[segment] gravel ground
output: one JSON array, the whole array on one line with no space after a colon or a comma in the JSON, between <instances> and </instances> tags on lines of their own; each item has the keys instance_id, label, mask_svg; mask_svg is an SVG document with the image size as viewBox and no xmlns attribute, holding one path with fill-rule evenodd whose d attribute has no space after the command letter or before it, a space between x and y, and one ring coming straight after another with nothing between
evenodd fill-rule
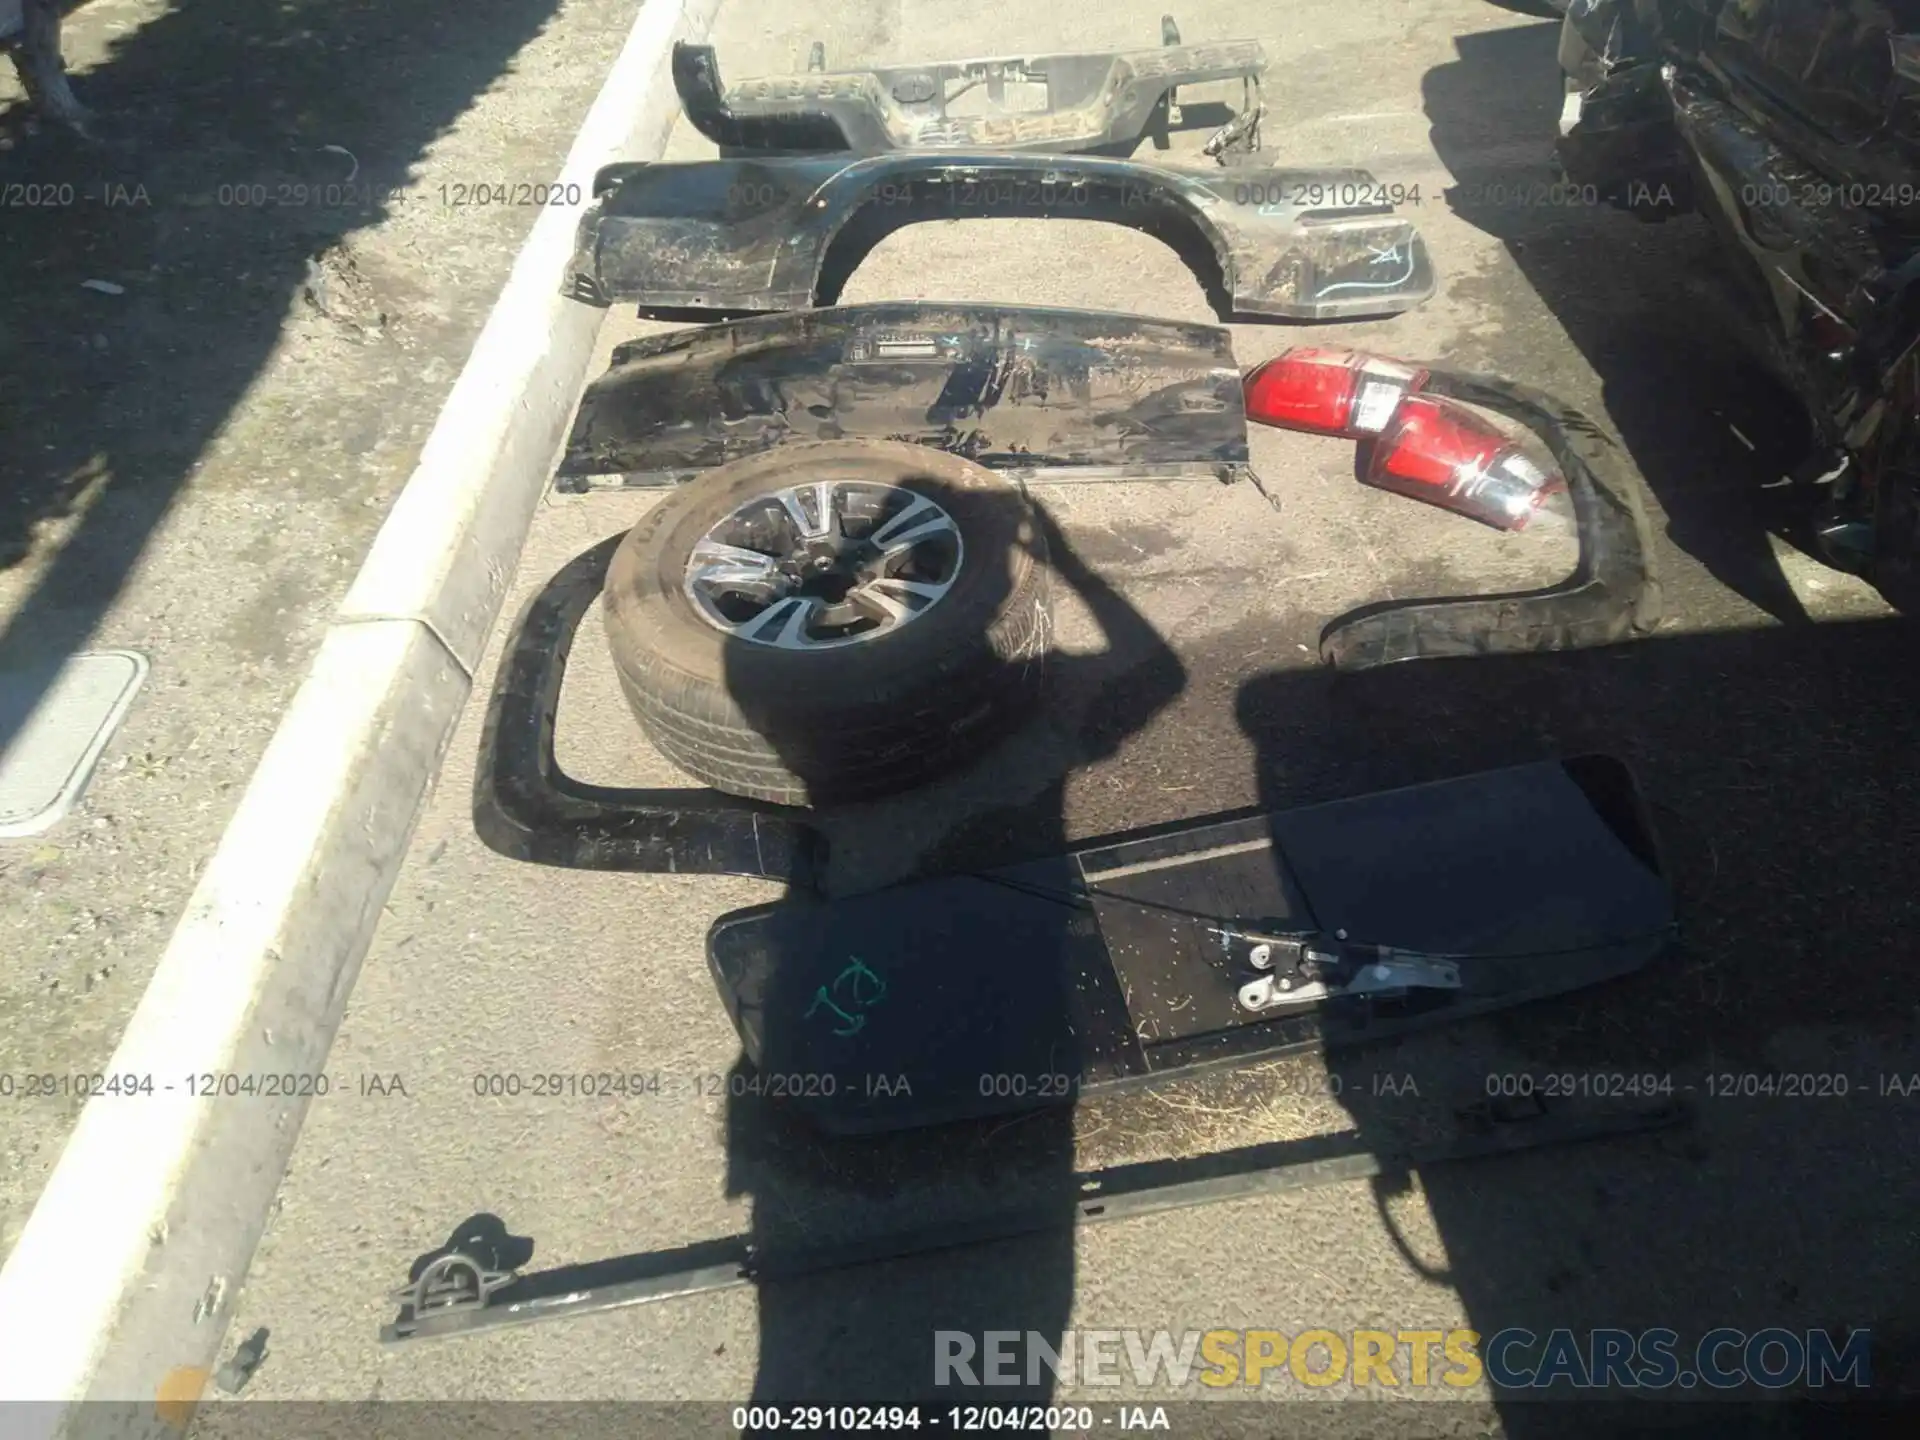
<instances>
[{"instance_id":1,"label":"gravel ground","mask_svg":"<svg viewBox=\"0 0 1920 1440\"><path fill-rule=\"evenodd\" d=\"M703 1077L729 1075L738 1051L704 970L701 935L720 912L774 896L756 882L539 871L486 852L468 814L479 707L466 717L329 1063L339 1094L314 1104L234 1330L270 1329L272 1353L247 1394L262 1400L1015 1401L1025 1393L934 1390L932 1332L1083 1329L1571 1327L1872 1326L1876 1385L1903 1393L1915 1380L1913 1101L1882 1093L1884 1078L1920 1071L1912 986L1915 699L1911 633L1866 589L1818 568L1772 534L1754 451L1781 408L1729 355L1706 302L1714 258L1703 228L1549 204L1545 146L1559 105L1552 26L1471 0L1360 7L1306 0L1276 12L1205 3L1178 16L1189 39L1255 34L1271 53L1269 147L1423 186L1418 216L1443 274L1443 294L1413 316L1341 330L1234 327L1242 361L1324 337L1506 374L1560 392L1621 435L1647 483L1672 618L1662 638L1614 652L1398 669L1339 681L1314 668L1309 646L1323 621L1360 598L1533 583L1566 559L1550 540L1514 545L1353 485L1344 446L1261 432L1253 456L1282 510L1244 489L1109 487L1046 496L1076 552L1146 624L1118 637L1080 600L1062 605L1059 677L1046 717L964 778L838 823L835 837L863 880L1248 804L1292 805L1548 755L1606 750L1631 760L1655 802L1689 935L1677 958L1632 982L1332 1063L1306 1062L1033 1119L854 1147L819 1145L754 1105L708 1096ZM1354 1128L1378 1146L1511 1073L1668 1076L1699 1110L1691 1132L1237 1204L469 1340L384 1350L374 1340L410 1260L485 1213L532 1241L534 1268L750 1231L763 1239L855 1232L961 1209L987 1194L1057 1186L1073 1168ZM1200 288L1166 250L1107 227L978 220L903 231L856 271L845 300L935 298L1106 306L1206 320ZM1158 11L1127 3L1090 17L868 1L824 11L723 8L717 38L728 74L798 69L815 37L833 62L1153 43ZM1469 1390L1457 1404L1388 1411L1364 1401L1435 1397L1337 1386L1314 1397L1361 1403L1182 1412L1177 1432L1534 1435L1619 1432L1586 1412ZM633 730L590 620L562 695L558 749L569 772L605 784L673 784ZM645 496L554 499L522 557L520 594L645 511ZM672 1093L643 1102L476 1097L476 1076L638 1069L676 1077ZM1721 1098L1718 1076L1778 1071L1845 1078L1847 1098ZM1091 1403L1173 1396L1079 1384L1058 1395ZM238 1403L210 1424L285 1413ZM603 343L646 327L620 316ZM681 132L678 155L711 153Z\"/></svg>"},{"instance_id":2,"label":"gravel ground","mask_svg":"<svg viewBox=\"0 0 1920 1440\"><path fill-rule=\"evenodd\" d=\"M0 670L30 673L84 647L145 651L153 670L77 813L41 838L0 843L0 923L13 938L0 969L0 1074L70 1077L103 1070L205 862L393 497L405 480L536 212L524 206L471 206L453 185L540 183L553 177L634 17L633 3L487 0L466 4L313 2L280 5L99 3L72 12L65 29L78 94L98 115L96 144L38 131L17 104L0 110L0 193L10 201L0 255L0 472ZM0 1254L11 1248L79 1110L72 1095L23 1101L17 1086L0 1137Z\"/></svg>"}]
</instances>

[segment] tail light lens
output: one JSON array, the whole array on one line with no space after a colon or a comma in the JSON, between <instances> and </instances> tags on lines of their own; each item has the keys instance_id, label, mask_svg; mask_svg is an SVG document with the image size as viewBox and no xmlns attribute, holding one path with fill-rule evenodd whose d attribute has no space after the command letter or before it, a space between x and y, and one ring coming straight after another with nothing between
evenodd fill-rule
<instances>
[{"instance_id":1,"label":"tail light lens","mask_svg":"<svg viewBox=\"0 0 1920 1440\"><path fill-rule=\"evenodd\" d=\"M1562 477L1535 464L1497 428L1466 407L1433 396L1413 395L1403 401L1375 444L1365 483L1472 518L1501 530L1520 530L1548 496L1564 487Z\"/></svg>"},{"instance_id":2,"label":"tail light lens","mask_svg":"<svg viewBox=\"0 0 1920 1440\"><path fill-rule=\"evenodd\" d=\"M1504 531L1520 531L1547 497L1564 488L1563 477L1534 463L1504 433L1470 408L1423 391L1430 372L1414 365L1343 349L1303 347L1293 349L1248 371L1243 384L1247 418L1271 426L1373 442L1363 454L1365 483L1457 513Z\"/></svg>"},{"instance_id":3,"label":"tail light lens","mask_svg":"<svg viewBox=\"0 0 1920 1440\"><path fill-rule=\"evenodd\" d=\"M1423 385L1428 372L1402 363L1345 350L1306 347L1293 349L1254 368L1246 377L1243 390L1249 419L1276 427L1357 438L1375 437L1388 426L1401 403Z\"/></svg>"}]
</instances>

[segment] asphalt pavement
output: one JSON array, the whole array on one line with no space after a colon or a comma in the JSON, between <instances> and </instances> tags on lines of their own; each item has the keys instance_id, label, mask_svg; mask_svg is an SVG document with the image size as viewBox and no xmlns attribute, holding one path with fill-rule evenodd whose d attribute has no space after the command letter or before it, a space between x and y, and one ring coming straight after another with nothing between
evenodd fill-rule
<instances>
[{"instance_id":1,"label":"asphalt pavement","mask_svg":"<svg viewBox=\"0 0 1920 1440\"><path fill-rule=\"evenodd\" d=\"M835 824L839 846L867 883L940 858L1044 851L1070 839L1240 806L1300 804L1542 756L1608 750L1640 771L1666 839L1689 939L1678 957L1633 982L1334 1062L1301 1061L1014 1123L849 1147L822 1145L725 1089L739 1050L706 971L702 937L719 913L778 895L758 881L541 870L491 854L474 835L469 803L482 706L471 706L376 939L239 1307L233 1340L265 1326L271 1349L244 1399L1001 1401L934 1386L934 1331L1447 1329L1873 1327L1878 1384L1912 1383L1916 1103L1883 1083L1920 1068L1911 988L1914 704L1911 635L1867 589L1821 569L1770 535L1751 439L1779 409L1726 354L1703 297L1713 252L1694 221L1654 227L1556 198L1545 156L1559 104L1553 25L1471 0L1364 7L1305 0L1263 11L1209 3L1177 15L1187 39L1258 37L1270 51L1268 148L1301 163L1358 164L1410 186L1443 283L1432 303L1397 320L1342 327L1234 326L1242 362L1323 339L1501 373L1558 392L1620 433L1647 483L1671 617L1661 637L1621 651L1414 667L1337 680L1316 668L1312 645L1324 621L1361 600L1542 584L1571 561L1564 533L1508 539L1355 485L1345 445L1260 431L1252 457L1279 509L1248 487L1118 485L1043 492L1075 552L1147 623L1113 644L1083 597L1062 597L1055 685L1044 717L966 776ZM389 1349L375 1341L411 1261L481 1214L532 1240L534 1269L750 1232L764 1239L843 1237L1057 1186L1070 1170L1354 1128L1383 1146L1510 1074L1667 1075L1698 1109L1692 1131L1215 1207L559 1324ZM904 230L865 260L842 298L998 300L1212 319L1195 278L1156 240L1088 222L971 219ZM860 2L769 14L723 6L714 39L727 75L799 70L816 38L832 63L1156 43L1159 11L1127 2L1088 15ZM580 779L623 785L676 783L632 726L590 617L571 665L558 723L560 761ZM634 494L551 498L533 528L512 605L652 502ZM1314 1389L1276 1376L1262 1396L1366 1404L1289 1410L1284 1425L1388 1434L1378 1402L1489 1398L1487 1390L1408 1385ZM1567 1434L1569 1420L1506 1399L1391 1415L1403 1433ZM670 1078L648 1098L489 1095L490 1078L643 1071ZM1726 1097L1720 1074L1846 1075L1846 1094ZM1081 1380L1058 1395L1103 1404L1206 1394ZM669 158L712 153L683 126ZM602 349L647 325L615 316Z\"/></svg>"}]
</instances>

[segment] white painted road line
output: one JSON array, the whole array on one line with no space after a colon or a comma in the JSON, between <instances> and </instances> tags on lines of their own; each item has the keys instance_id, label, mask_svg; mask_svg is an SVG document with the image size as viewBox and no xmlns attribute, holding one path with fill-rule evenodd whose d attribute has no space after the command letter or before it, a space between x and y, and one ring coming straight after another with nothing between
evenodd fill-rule
<instances>
[{"instance_id":1,"label":"white painted road line","mask_svg":"<svg viewBox=\"0 0 1920 1440\"><path fill-rule=\"evenodd\" d=\"M306 1111L305 1096L205 1096L202 1076L318 1075L456 719L560 445L603 316L559 295L579 206L542 212L402 494L241 801L108 1068L113 1075L152 1078L153 1092L91 1098L0 1278L0 1401L52 1402L16 1410L8 1439L94 1431L109 1412L81 1412L79 1400L131 1402L110 1411L115 1434L173 1435L205 1384ZM719 0L653 0L642 12L573 145L560 179L588 200L593 170L614 159L657 157L677 112L667 60L674 40L705 36Z\"/></svg>"}]
</instances>

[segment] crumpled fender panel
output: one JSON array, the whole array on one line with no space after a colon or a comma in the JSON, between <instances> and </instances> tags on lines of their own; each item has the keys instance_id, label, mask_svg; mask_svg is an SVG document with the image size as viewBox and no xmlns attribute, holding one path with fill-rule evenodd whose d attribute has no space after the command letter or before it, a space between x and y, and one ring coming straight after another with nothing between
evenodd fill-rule
<instances>
[{"instance_id":1,"label":"crumpled fender panel","mask_svg":"<svg viewBox=\"0 0 1920 1440\"><path fill-rule=\"evenodd\" d=\"M821 72L750 79L724 91L714 48L678 43L671 58L675 86L687 117L701 133L724 149L770 151L852 151L866 153L911 149L984 149L1068 153L1137 141L1167 91L1190 84L1257 77L1266 69L1266 55L1256 40L1118 52L983 58L845 72ZM985 88L989 103L1006 107L1005 90L1008 85L1045 88L1044 108L971 115L949 114L947 102L956 89Z\"/></svg>"},{"instance_id":2,"label":"crumpled fender panel","mask_svg":"<svg viewBox=\"0 0 1920 1440\"><path fill-rule=\"evenodd\" d=\"M886 303L761 317L683 329L621 345L608 372L586 389L560 472L560 489L587 490L587 476L618 476L625 485L672 484L736 459L794 442L845 438L899 439L932 446L1002 470L1174 478L1189 474L1235 480L1249 459L1244 395L1228 332L1220 327L1075 310L946 304Z\"/></svg>"},{"instance_id":3,"label":"crumpled fender panel","mask_svg":"<svg viewBox=\"0 0 1920 1440\"><path fill-rule=\"evenodd\" d=\"M994 216L1105 220L1153 234L1177 250L1208 288L1222 319L1239 315L1315 320L1402 313L1427 299L1436 287L1432 262L1415 224L1393 213L1398 189L1359 169L1182 169L1137 161L1087 156L909 152L860 158L793 157L611 166L596 176L597 203L582 216L566 293L595 305L631 300L649 308L744 313L800 310L833 302L847 273L884 236L915 221Z\"/></svg>"}]
</instances>

